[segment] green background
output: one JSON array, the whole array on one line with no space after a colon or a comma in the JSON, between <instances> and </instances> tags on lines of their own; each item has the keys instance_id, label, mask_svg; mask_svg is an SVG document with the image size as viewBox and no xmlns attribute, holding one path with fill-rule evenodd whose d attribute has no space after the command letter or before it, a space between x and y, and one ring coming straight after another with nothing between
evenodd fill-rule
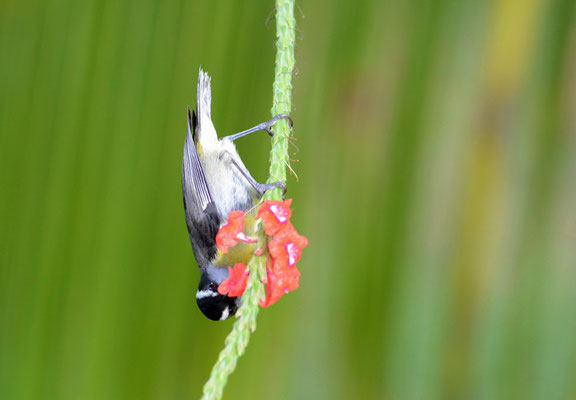
<instances>
[{"instance_id":1,"label":"green background","mask_svg":"<svg viewBox=\"0 0 576 400\"><path fill-rule=\"evenodd\" d=\"M288 196L294 198L294 226L311 241L299 265L302 275L300 288L259 314L258 328L225 391L226 399L576 399L576 6L571 0L302 1L297 3L296 72L294 76L294 136L291 152L295 174L288 181ZM233 322L212 323L197 310L194 296L199 276L186 232L179 184L187 105L194 104L198 67L203 66L213 78L213 118L220 135L235 133L270 118L272 92L275 28L271 1L2 0L0 12L0 399L90 400L197 399ZM237 142L245 163L261 182L267 178L269 139L263 132Z\"/></svg>"}]
</instances>

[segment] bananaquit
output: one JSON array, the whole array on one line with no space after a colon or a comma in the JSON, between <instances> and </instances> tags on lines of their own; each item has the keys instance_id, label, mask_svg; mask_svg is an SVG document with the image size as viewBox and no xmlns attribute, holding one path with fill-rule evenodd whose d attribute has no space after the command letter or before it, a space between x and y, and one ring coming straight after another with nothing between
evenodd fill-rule
<instances>
[{"instance_id":1,"label":"bananaquit","mask_svg":"<svg viewBox=\"0 0 576 400\"><path fill-rule=\"evenodd\" d=\"M211 320L224 320L234 315L240 305L241 297L231 297L219 294L217 288L228 276L228 267L238 263L247 263L255 249L255 244L241 242L226 254L221 253L217 248L215 238L219 229L227 220L229 213L234 210L247 211L245 230L247 234L253 234L255 229L255 206L266 190L278 187L285 189L284 183L278 182L267 184L258 183L247 170L235 148L233 141L256 131L267 131L269 135L273 135L271 128L280 119L286 119L292 124L290 117L283 115L279 115L250 129L219 139L211 119L211 94L210 77L200 68L197 89L197 106L196 113L191 113L188 106L188 128L184 150L182 174L182 183L185 214L188 231L193 250L201 275L196 298L200 310Z\"/></svg>"}]
</instances>

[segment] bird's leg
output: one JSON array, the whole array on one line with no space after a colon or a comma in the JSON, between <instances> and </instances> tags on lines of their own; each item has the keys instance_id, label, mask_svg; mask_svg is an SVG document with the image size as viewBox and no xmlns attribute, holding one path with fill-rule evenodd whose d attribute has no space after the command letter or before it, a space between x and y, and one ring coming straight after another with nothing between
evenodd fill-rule
<instances>
[{"instance_id":1,"label":"bird's leg","mask_svg":"<svg viewBox=\"0 0 576 400\"><path fill-rule=\"evenodd\" d=\"M239 163L237 161L228 151L227 153L233 164L250 184L261 196L268 190L275 188L281 188L284 195L286 192L286 187L285 183L280 181L276 182L263 184L256 181L245 167Z\"/></svg>"},{"instance_id":2,"label":"bird's leg","mask_svg":"<svg viewBox=\"0 0 576 400\"><path fill-rule=\"evenodd\" d=\"M272 128L277 121L281 119L287 119L291 128L293 125L292 119L287 115L283 114L279 114L270 120L266 122L261 123L256 126L244 131L231 135L222 138L232 141L245 136L251 133L264 130L271 136L273 136Z\"/></svg>"}]
</instances>

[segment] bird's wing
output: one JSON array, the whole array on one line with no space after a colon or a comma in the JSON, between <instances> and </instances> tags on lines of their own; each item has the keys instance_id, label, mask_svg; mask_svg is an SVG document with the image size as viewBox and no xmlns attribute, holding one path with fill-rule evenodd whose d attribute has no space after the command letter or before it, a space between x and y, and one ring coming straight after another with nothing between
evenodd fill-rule
<instances>
[{"instance_id":1,"label":"bird's wing","mask_svg":"<svg viewBox=\"0 0 576 400\"><path fill-rule=\"evenodd\" d=\"M185 143L182 175L183 181L183 191L185 202L189 196L194 201L201 211L205 211L213 201L211 196L205 176L194 141L193 136L192 118L190 108L188 108L188 130ZM194 126L197 119L194 114Z\"/></svg>"},{"instance_id":2,"label":"bird's wing","mask_svg":"<svg viewBox=\"0 0 576 400\"><path fill-rule=\"evenodd\" d=\"M188 108L188 130L185 142L182 173L182 184L184 204L186 216L186 221L190 237L198 263L203 264L209 262L216 252L215 239L216 234L219 228L220 222L216 207L211 195L197 150L194 142L193 133L196 126L196 117L191 115L190 108Z\"/></svg>"}]
</instances>

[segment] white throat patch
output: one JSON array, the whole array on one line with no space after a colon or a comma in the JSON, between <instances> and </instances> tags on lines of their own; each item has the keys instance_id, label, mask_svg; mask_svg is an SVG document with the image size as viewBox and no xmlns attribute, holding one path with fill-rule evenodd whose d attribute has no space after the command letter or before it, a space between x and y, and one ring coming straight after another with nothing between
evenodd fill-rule
<instances>
[{"instance_id":1,"label":"white throat patch","mask_svg":"<svg viewBox=\"0 0 576 400\"><path fill-rule=\"evenodd\" d=\"M229 316L229 307L226 307L222 313L222 315L220 319L221 321L226 320Z\"/></svg>"},{"instance_id":2,"label":"white throat patch","mask_svg":"<svg viewBox=\"0 0 576 400\"><path fill-rule=\"evenodd\" d=\"M196 299L202 299L208 297L215 297L219 294L210 290L198 290L196 294Z\"/></svg>"}]
</instances>

